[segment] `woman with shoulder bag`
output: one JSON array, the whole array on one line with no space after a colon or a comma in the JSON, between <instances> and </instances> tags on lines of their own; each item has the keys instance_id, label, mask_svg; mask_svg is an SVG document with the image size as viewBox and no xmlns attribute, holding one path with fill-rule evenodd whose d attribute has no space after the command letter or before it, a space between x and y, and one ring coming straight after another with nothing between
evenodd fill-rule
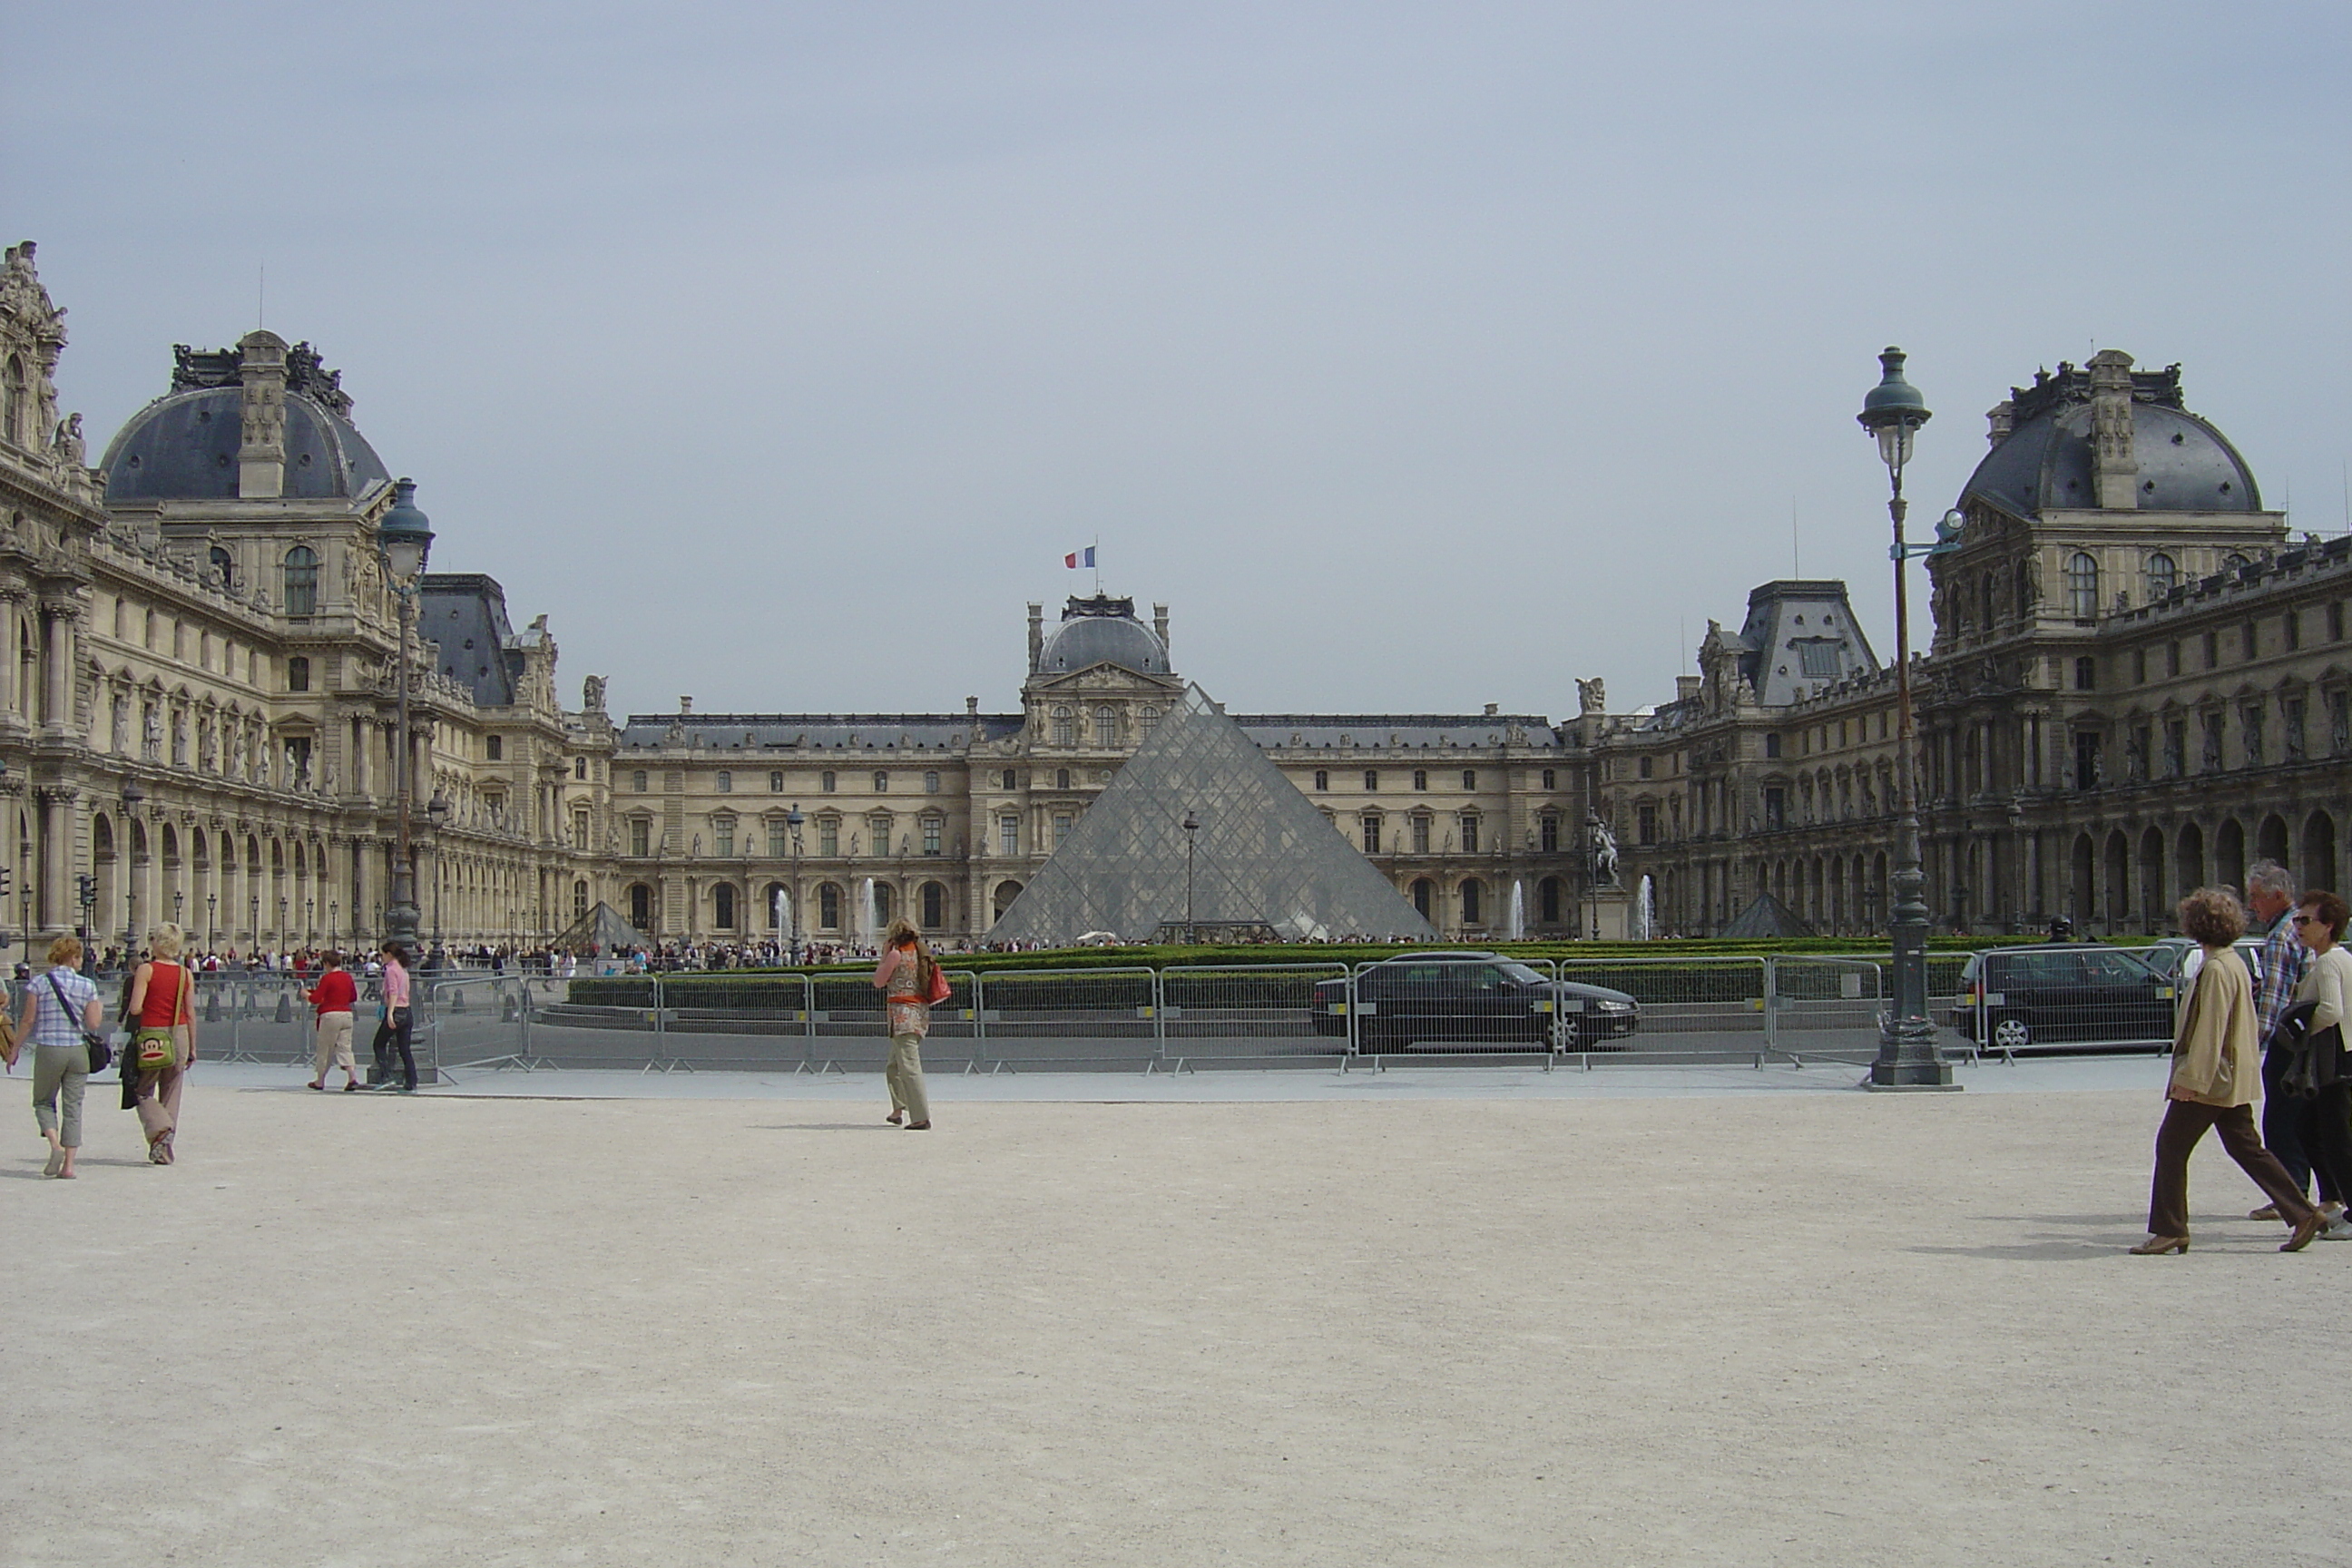
<instances>
[{"instance_id":1,"label":"woman with shoulder bag","mask_svg":"<svg viewBox=\"0 0 2352 1568\"><path fill-rule=\"evenodd\" d=\"M2326 1173L2339 1192L2352 1192L2344 1183L2352 1179L2352 1078L2348 1078L2343 1031L2347 1010L2352 1008L2352 952L2342 944L2351 909L2337 893L2315 889L2304 894L2293 920L2297 936L2312 956L2293 997L2294 1005L2312 1008L2304 1031L2299 1066L2290 1071L2290 1081L2305 1080L2315 1093L2315 1145L2307 1151L2315 1168ZM2352 1239L2352 1224L2338 1217L2321 1233L2326 1240Z\"/></svg>"},{"instance_id":2,"label":"woman with shoulder bag","mask_svg":"<svg viewBox=\"0 0 2352 1568\"><path fill-rule=\"evenodd\" d=\"M919 1047L928 1030L930 1006L950 995L945 977L909 921L894 919L885 934L884 953L873 976L873 984L885 994L887 1027L891 1047L885 1075L893 1108L886 1121L912 1130L929 1130L931 1126Z\"/></svg>"},{"instance_id":3,"label":"woman with shoulder bag","mask_svg":"<svg viewBox=\"0 0 2352 1568\"><path fill-rule=\"evenodd\" d=\"M2178 907L2181 930L2198 942L2205 955L2188 1000L2180 1009L2168 1092L2168 1110L2158 1135L2147 1240L2128 1250L2140 1256L2186 1253L2189 1248L2188 1163L2206 1131L2217 1131L2226 1152L2270 1198L2294 1230L2281 1251L2298 1252L2309 1245L2324 1225L2320 1214L2259 1139L2252 1105L2261 1093L2256 1012L2250 973L2232 945L2246 927L2243 908L2227 889L2205 888L2190 893Z\"/></svg>"},{"instance_id":4,"label":"woman with shoulder bag","mask_svg":"<svg viewBox=\"0 0 2352 1568\"><path fill-rule=\"evenodd\" d=\"M93 983L78 972L83 951L80 940L69 935L55 940L48 952L49 970L26 983L19 1029L36 1049L33 1098L37 1125L51 1149L43 1175L73 1179L75 1158L81 1142L82 1113L87 1078L94 1064L91 1043L100 1025L103 1008Z\"/></svg>"},{"instance_id":5,"label":"woman with shoulder bag","mask_svg":"<svg viewBox=\"0 0 2352 1568\"><path fill-rule=\"evenodd\" d=\"M133 1032L121 1068L126 1079L136 1073L135 1105L148 1142L150 1163L164 1166L174 1163L174 1141L185 1071L195 1061L192 976L179 961L185 938L181 926L167 921L149 933L150 960L135 971L128 1012Z\"/></svg>"}]
</instances>

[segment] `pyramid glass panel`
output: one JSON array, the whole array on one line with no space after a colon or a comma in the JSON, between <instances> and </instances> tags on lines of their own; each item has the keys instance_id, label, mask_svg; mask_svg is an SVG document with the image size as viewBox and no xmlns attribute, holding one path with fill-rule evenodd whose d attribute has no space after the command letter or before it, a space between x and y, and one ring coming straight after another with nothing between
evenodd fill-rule
<instances>
[{"instance_id":1,"label":"pyramid glass panel","mask_svg":"<svg viewBox=\"0 0 2352 1568\"><path fill-rule=\"evenodd\" d=\"M1079 820L1072 833L992 929L989 940L1066 946L1092 932L1110 932L1128 942L1150 940L1165 926L1260 928L1286 940L1314 941L1350 936L1432 941L1434 931L1401 894L1284 775L1252 740L1196 686L1191 687ZM1188 814L1197 825L1191 838L1188 900Z\"/></svg>"}]
</instances>

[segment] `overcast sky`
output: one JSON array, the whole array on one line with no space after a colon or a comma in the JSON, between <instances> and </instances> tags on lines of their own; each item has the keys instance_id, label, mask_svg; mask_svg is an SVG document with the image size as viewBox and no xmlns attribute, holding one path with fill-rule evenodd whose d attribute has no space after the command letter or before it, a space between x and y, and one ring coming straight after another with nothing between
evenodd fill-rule
<instances>
[{"instance_id":1,"label":"overcast sky","mask_svg":"<svg viewBox=\"0 0 2352 1568\"><path fill-rule=\"evenodd\" d=\"M1791 572L1847 577L1883 658L1892 652L1882 468L1853 417L1893 342L1935 411L1911 482L1922 522L1949 505L1984 447L1984 411L2038 367L2120 346L2151 367L2182 361L2189 405L2230 434L2299 528L2342 531L2351 429L2346 4L1713 5L1169 4L126 5L15 5L0 23L0 228L39 242L42 277L69 314L62 405L84 410L93 448L167 384L173 342L222 346L264 319L342 370L361 427L435 520L435 567L496 574L517 622L551 612L568 698L586 673L609 675L616 710L926 710L1012 707L1024 669L1024 604L1093 587L1060 557L1099 538L1104 587L1172 605L1175 667L1236 710L1573 712L1572 676L1606 676L1612 708L1659 700L1713 616L1737 626L1751 585Z\"/></svg>"}]
</instances>

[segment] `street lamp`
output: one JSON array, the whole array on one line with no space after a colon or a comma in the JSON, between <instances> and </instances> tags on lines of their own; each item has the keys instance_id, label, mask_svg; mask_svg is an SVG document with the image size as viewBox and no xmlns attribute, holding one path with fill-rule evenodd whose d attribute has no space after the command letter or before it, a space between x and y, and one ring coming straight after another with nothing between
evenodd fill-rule
<instances>
[{"instance_id":1,"label":"street lamp","mask_svg":"<svg viewBox=\"0 0 2352 1568\"><path fill-rule=\"evenodd\" d=\"M135 901L137 877L136 861L131 853L133 842L131 829L135 822L138 808L147 798L134 778L126 777L121 795L126 820L123 862L126 871L124 889L126 910L126 938L124 954L126 966L132 962L136 952L136 929Z\"/></svg>"},{"instance_id":2,"label":"street lamp","mask_svg":"<svg viewBox=\"0 0 2352 1568\"><path fill-rule=\"evenodd\" d=\"M1935 545L1914 547L1906 542L1902 474L1911 457L1916 431L1932 416L1918 392L1902 376L1906 354L1892 345L1881 354L1882 382L1868 394L1858 420L1874 437L1890 477L1895 616L1898 713L1898 806L1892 884L1893 996L1883 1018L1878 1055L1872 1067L1868 1088L1880 1090L1956 1089L1950 1068L1936 1050L1934 1026L1927 1014L1926 942L1929 914L1925 902L1916 777L1916 742L1909 671L1906 563L1910 555L1938 548Z\"/></svg>"},{"instance_id":3,"label":"street lamp","mask_svg":"<svg viewBox=\"0 0 2352 1568\"><path fill-rule=\"evenodd\" d=\"M420 915L415 894L415 857L411 817L414 789L411 763L413 740L410 731L410 640L417 586L434 536L427 517L414 505L415 481L404 478L396 481L394 501L378 524L377 536L382 560L399 596L396 699L398 744L395 763L397 806L397 838L393 872L392 901L385 917L387 944L397 946L405 957L415 952Z\"/></svg>"},{"instance_id":4,"label":"street lamp","mask_svg":"<svg viewBox=\"0 0 2352 1568\"><path fill-rule=\"evenodd\" d=\"M209 953L216 948L216 924L218 895L215 892L206 895L207 917L207 935L206 949Z\"/></svg>"},{"instance_id":5,"label":"street lamp","mask_svg":"<svg viewBox=\"0 0 2352 1568\"><path fill-rule=\"evenodd\" d=\"M1196 837L1200 824L1194 813L1189 809L1180 825L1186 836L1187 849L1184 912L1185 942L1189 943L1195 942L1193 893Z\"/></svg>"},{"instance_id":6,"label":"street lamp","mask_svg":"<svg viewBox=\"0 0 2352 1568\"><path fill-rule=\"evenodd\" d=\"M791 896L791 921L788 942L788 963L797 964L800 961L800 934L798 925L798 910L803 848L802 830L805 818L795 803L782 818L790 835L793 867Z\"/></svg>"},{"instance_id":7,"label":"street lamp","mask_svg":"<svg viewBox=\"0 0 2352 1568\"><path fill-rule=\"evenodd\" d=\"M174 889L173 893L174 924L184 924L183 916L185 896L184 889Z\"/></svg>"},{"instance_id":8,"label":"street lamp","mask_svg":"<svg viewBox=\"0 0 2352 1568\"><path fill-rule=\"evenodd\" d=\"M442 886L444 879L444 869L440 858L438 836L452 814L452 805L436 790L428 802L426 810L429 830L436 836L436 870L434 917L434 941L436 951L440 946L442 932Z\"/></svg>"}]
</instances>

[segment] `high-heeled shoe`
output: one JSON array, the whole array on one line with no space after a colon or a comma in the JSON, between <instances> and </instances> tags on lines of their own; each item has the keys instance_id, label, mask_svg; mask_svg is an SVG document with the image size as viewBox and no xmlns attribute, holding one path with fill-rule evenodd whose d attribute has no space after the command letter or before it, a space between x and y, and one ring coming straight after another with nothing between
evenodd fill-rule
<instances>
[{"instance_id":1,"label":"high-heeled shoe","mask_svg":"<svg viewBox=\"0 0 2352 1568\"><path fill-rule=\"evenodd\" d=\"M2185 1255L2189 1248L2190 1241L2189 1237L2162 1237L2151 1236L2147 1240L2128 1249L2129 1254L2143 1256L2158 1256L2175 1252Z\"/></svg>"},{"instance_id":2,"label":"high-heeled shoe","mask_svg":"<svg viewBox=\"0 0 2352 1568\"><path fill-rule=\"evenodd\" d=\"M2296 1224L2289 1239L2278 1249L2283 1252L2298 1252L2305 1248L2326 1226L2325 1216L2315 1209L2309 1212L2305 1219Z\"/></svg>"}]
</instances>

